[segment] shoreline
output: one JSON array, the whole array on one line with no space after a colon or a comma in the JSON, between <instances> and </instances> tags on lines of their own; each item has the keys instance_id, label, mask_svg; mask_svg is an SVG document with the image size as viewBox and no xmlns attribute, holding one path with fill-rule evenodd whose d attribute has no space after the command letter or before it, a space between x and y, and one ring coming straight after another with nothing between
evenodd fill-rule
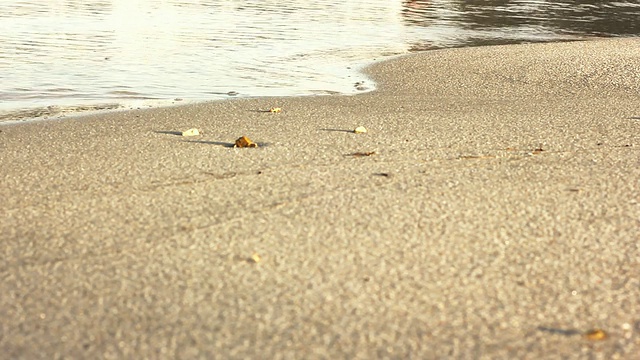
<instances>
[{"instance_id":1,"label":"shoreline","mask_svg":"<svg viewBox=\"0 0 640 360\"><path fill-rule=\"evenodd\" d=\"M415 55L425 51L429 51L472 47L518 45L523 43L516 42L492 45L473 45L461 47L439 48L414 52L410 52L394 55L381 55L382 59L373 59L369 61L361 60L347 67L358 75L359 80L354 83L351 92L340 92L329 90L306 90L307 94L279 96L251 95L234 94L233 90L226 94L219 93L220 98L204 99L184 99L180 98L170 99L152 99L121 102L102 102L94 100L84 103L61 105L53 105L28 108L16 108L12 110L0 112L0 126L38 121L57 120L82 116L107 114L111 112L137 110L155 108L181 106L204 103L243 99L269 98L274 97L278 98L289 97L293 98L319 96L355 96L377 91L376 83L372 81L367 72L363 70L373 66L377 63L391 61L398 58ZM567 42L590 41L610 38L597 38L580 37L572 39L541 40L524 44L562 43Z\"/></svg>"},{"instance_id":2,"label":"shoreline","mask_svg":"<svg viewBox=\"0 0 640 360\"><path fill-rule=\"evenodd\" d=\"M8 357L160 357L423 358L632 357L640 351L640 288L638 247L640 210L640 163L640 81L640 38L447 49L414 54L374 64L366 69L378 90L361 95L236 99L0 126L0 197L3 291L1 300L5 330L0 342ZM261 145L257 148L231 148L238 137L247 136ZM202 131L196 138L175 135L192 127ZM365 134L352 133L358 125L368 128ZM605 340L588 334L602 329ZM282 113L268 113L271 107L282 107Z\"/></svg>"},{"instance_id":3,"label":"shoreline","mask_svg":"<svg viewBox=\"0 0 640 360\"><path fill-rule=\"evenodd\" d=\"M4 113L0 113L0 126L6 125L23 124L42 121L59 120L94 115L107 115L114 112L164 108L170 107L187 106L212 102L230 101L246 99L273 98L293 98L323 96L355 96L365 94L376 90L375 84L370 84L370 79L366 78L368 84L361 89L357 89L358 93L342 93L325 90L317 90L316 94L300 95L276 96L245 95L241 96L231 95L227 98L213 99L197 99L187 100L179 98L171 100L156 100L133 105L133 103L102 103L78 105L58 106L53 105L44 107L32 108L22 108L9 111ZM365 83L366 81L362 80L357 82L354 86Z\"/></svg>"}]
</instances>

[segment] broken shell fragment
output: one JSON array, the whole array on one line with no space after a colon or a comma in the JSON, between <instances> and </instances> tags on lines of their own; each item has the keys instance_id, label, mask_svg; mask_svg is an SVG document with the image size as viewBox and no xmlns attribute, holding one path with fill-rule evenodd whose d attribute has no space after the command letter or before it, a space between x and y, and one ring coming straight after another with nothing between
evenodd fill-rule
<instances>
[{"instance_id":1,"label":"broken shell fragment","mask_svg":"<svg viewBox=\"0 0 640 360\"><path fill-rule=\"evenodd\" d=\"M261 257L256 253L254 253L249 259L249 261L255 263L259 263L261 261Z\"/></svg>"},{"instance_id":2,"label":"broken shell fragment","mask_svg":"<svg viewBox=\"0 0 640 360\"><path fill-rule=\"evenodd\" d=\"M605 331L604 331L600 329L594 329L585 333L584 335L588 340L597 341L603 340L607 338L608 336Z\"/></svg>"},{"instance_id":3,"label":"broken shell fragment","mask_svg":"<svg viewBox=\"0 0 640 360\"><path fill-rule=\"evenodd\" d=\"M199 130L195 128L193 128L182 132L182 134L181 135L186 137L189 136L196 136L200 135Z\"/></svg>"},{"instance_id":4,"label":"broken shell fragment","mask_svg":"<svg viewBox=\"0 0 640 360\"><path fill-rule=\"evenodd\" d=\"M360 127L355 128L354 133L358 134L363 133L367 133L367 129L364 127L362 126L358 126Z\"/></svg>"},{"instance_id":5,"label":"broken shell fragment","mask_svg":"<svg viewBox=\"0 0 640 360\"><path fill-rule=\"evenodd\" d=\"M247 137L245 136L243 136L241 137L235 141L235 143L234 147L244 148L245 147L258 147L258 144L252 141Z\"/></svg>"},{"instance_id":6,"label":"broken shell fragment","mask_svg":"<svg viewBox=\"0 0 640 360\"><path fill-rule=\"evenodd\" d=\"M282 109L278 107L272 107L269 111L272 113L278 113L282 112Z\"/></svg>"},{"instance_id":7,"label":"broken shell fragment","mask_svg":"<svg viewBox=\"0 0 640 360\"><path fill-rule=\"evenodd\" d=\"M375 151L371 151L369 152L358 152L350 154L351 156L356 157L363 157L375 155L376 153Z\"/></svg>"}]
</instances>

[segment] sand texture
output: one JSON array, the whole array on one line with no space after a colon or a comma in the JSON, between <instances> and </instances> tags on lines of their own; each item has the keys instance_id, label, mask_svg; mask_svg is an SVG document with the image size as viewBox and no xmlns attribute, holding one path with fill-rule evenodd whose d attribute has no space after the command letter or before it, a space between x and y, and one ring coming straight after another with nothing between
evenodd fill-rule
<instances>
[{"instance_id":1,"label":"sand texture","mask_svg":"<svg viewBox=\"0 0 640 360\"><path fill-rule=\"evenodd\" d=\"M618 39L556 44L519 45L430 51L377 64L367 70L380 86L378 91L356 96L248 99L0 126L0 349L0 358L170 359L386 359L639 359L640 350L640 39ZM244 135L259 147L234 148L233 143ZM201 135L183 137L180 132L197 127ZM351 132L362 125L367 133Z\"/></svg>"}]
</instances>

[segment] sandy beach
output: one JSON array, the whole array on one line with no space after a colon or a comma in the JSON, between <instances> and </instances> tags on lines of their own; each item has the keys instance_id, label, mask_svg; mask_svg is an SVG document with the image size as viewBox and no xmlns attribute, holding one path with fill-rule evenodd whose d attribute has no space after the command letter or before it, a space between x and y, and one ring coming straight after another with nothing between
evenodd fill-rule
<instances>
[{"instance_id":1,"label":"sandy beach","mask_svg":"<svg viewBox=\"0 0 640 360\"><path fill-rule=\"evenodd\" d=\"M638 359L640 351L640 39L615 39L567 43L519 45L439 50L411 55L373 65L366 71L380 86L376 92L354 96L244 99L156 109L138 110L0 126L0 248L4 257L0 263L0 359L104 358L301 359L556 359ZM244 135L260 144L257 148L233 148L233 142ZM202 135L183 138L181 131L197 127ZM352 133L357 126L366 126L366 134ZM271 107L282 107L282 113L269 113Z\"/></svg>"}]
</instances>

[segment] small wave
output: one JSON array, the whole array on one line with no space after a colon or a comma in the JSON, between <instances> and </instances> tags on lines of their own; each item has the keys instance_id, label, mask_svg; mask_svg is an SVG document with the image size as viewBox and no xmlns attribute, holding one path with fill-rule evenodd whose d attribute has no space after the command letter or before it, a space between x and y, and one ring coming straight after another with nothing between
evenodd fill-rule
<instances>
[{"instance_id":1,"label":"small wave","mask_svg":"<svg viewBox=\"0 0 640 360\"><path fill-rule=\"evenodd\" d=\"M63 106L51 106L18 110L0 113L0 122L20 122L61 116L67 114L75 114L96 111L113 110L122 108L122 105L116 104L100 104L98 105Z\"/></svg>"}]
</instances>

